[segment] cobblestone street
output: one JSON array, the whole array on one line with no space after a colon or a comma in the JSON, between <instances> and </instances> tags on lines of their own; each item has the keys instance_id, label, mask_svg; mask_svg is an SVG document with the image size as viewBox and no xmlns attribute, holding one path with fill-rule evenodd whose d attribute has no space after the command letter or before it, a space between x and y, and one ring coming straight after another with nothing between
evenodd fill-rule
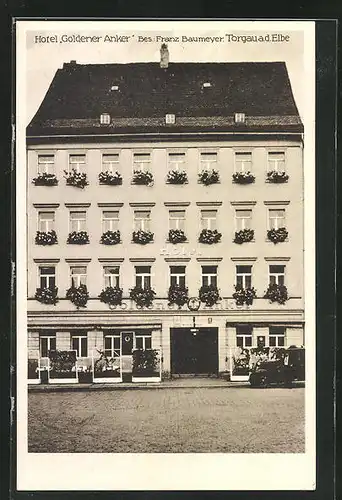
<instances>
[{"instance_id":1,"label":"cobblestone street","mask_svg":"<svg viewBox=\"0 0 342 500\"><path fill-rule=\"evenodd\" d=\"M305 444L304 431L304 388L285 389L281 388L255 389L244 387L197 387L191 388L126 390L41 393L30 393L28 422L29 452L43 452L52 453L69 452L95 453L160 452L165 453L196 452L251 453L303 453Z\"/></svg>"}]
</instances>

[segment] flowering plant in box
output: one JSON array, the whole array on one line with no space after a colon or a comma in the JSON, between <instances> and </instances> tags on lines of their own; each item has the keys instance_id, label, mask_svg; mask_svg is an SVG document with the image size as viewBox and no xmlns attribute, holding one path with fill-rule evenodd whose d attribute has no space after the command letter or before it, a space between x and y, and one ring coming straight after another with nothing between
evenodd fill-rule
<instances>
[{"instance_id":1,"label":"flowering plant in box","mask_svg":"<svg viewBox=\"0 0 342 500\"><path fill-rule=\"evenodd\" d=\"M220 240L222 236L223 235L216 230L207 229L203 229L200 234L199 237L199 241L200 243L211 244L218 243Z\"/></svg>"},{"instance_id":2,"label":"flowering plant in box","mask_svg":"<svg viewBox=\"0 0 342 500\"><path fill-rule=\"evenodd\" d=\"M78 309L81 307L86 307L87 302L89 298L89 293L88 293L86 285L81 284L79 287L72 286L67 290L66 294L66 298L70 300L77 308Z\"/></svg>"},{"instance_id":3,"label":"flowering plant in box","mask_svg":"<svg viewBox=\"0 0 342 500\"><path fill-rule=\"evenodd\" d=\"M122 185L122 178L121 174L117 171L113 173L108 171L104 171L106 172L100 172L98 177L101 184L110 185Z\"/></svg>"},{"instance_id":4,"label":"flowering plant in box","mask_svg":"<svg viewBox=\"0 0 342 500\"><path fill-rule=\"evenodd\" d=\"M38 245L52 245L57 243L57 236L56 231L52 230L47 232L41 231L37 231L35 239L35 243Z\"/></svg>"},{"instance_id":5,"label":"flowering plant in box","mask_svg":"<svg viewBox=\"0 0 342 500\"><path fill-rule=\"evenodd\" d=\"M269 240L276 244L280 242L284 242L287 238L288 236L288 232L285 227L281 227L277 229L273 228L267 231L267 236Z\"/></svg>"},{"instance_id":6,"label":"flowering plant in box","mask_svg":"<svg viewBox=\"0 0 342 500\"><path fill-rule=\"evenodd\" d=\"M113 287L109 286L102 290L99 296L101 302L103 302L110 305L121 305L123 292L122 288L118 287Z\"/></svg>"},{"instance_id":7,"label":"flowering plant in box","mask_svg":"<svg viewBox=\"0 0 342 500\"><path fill-rule=\"evenodd\" d=\"M45 304L51 304L55 305L58 301L58 288L56 287L48 288L45 287L36 289L35 298L38 301Z\"/></svg>"},{"instance_id":8,"label":"flowering plant in box","mask_svg":"<svg viewBox=\"0 0 342 500\"><path fill-rule=\"evenodd\" d=\"M64 170L66 182L66 184L72 186L80 188L84 188L85 186L89 184L87 180L87 176L86 173L77 172L76 169L71 169L71 171L67 172L69 171Z\"/></svg>"},{"instance_id":9,"label":"flowering plant in box","mask_svg":"<svg viewBox=\"0 0 342 500\"><path fill-rule=\"evenodd\" d=\"M264 298L268 299L271 302L277 302L280 304L285 304L285 303L288 299L288 295L287 288L285 285L281 285L274 283L276 284L269 284L267 291L265 293Z\"/></svg>"},{"instance_id":10,"label":"flowering plant in box","mask_svg":"<svg viewBox=\"0 0 342 500\"><path fill-rule=\"evenodd\" d=\"M174 184L183 184L187 182L188 178L187 179L187 174L185 171L171 170L170 170L167 175L167 183Z\"/></svg>"},{"instance_id":11,"label":"flowering plant in box","mask_svg":"<svg viewBox=\"0 0 342 500\"><path fill-rule=\"evenodd\" d=\"M134 169L132 182L137 185L149 185L153 183L153 177L152 173L148 171L135 170Z\"/></svg>"},{"instance_id":12,"label":"flowering plant in box","mask_svg":"<svg viewBox=\"0 0 342 500\"><path fill-rule=\"evenodd\" d=\"M185 242L187 239L183 230L179 229L170 229L169 231L168 238L169 242L174 244L179 243Z\"/></svg>"},{"instance_id":13,"label":"flowering plant in box","mask_svg":"<svg viewBox=\"0 0 342 500\"><path fill-rule=\"evenodd\" d=\"M285 171L278 171L275 170L267 172L267 181L274 183L284 183L288 181L289 177L286 173Z\"/></svg>"},{"instance_id":14,"label":"flowering plant in box","mask_svg":"<svg viewBox=\"0 0 342 500\"><path fill-rule=\"evenodd\" d=\"M102 234L101 238L100 243L106 245L114 245L120 243L121 239L120 236L120 232L119 230L111 231L109 230Z\"/></svg>"},{"instance_id":15,"label":"flowering plant in box","mask_svg":"<svg viewBox=\"0 0 342 500\"><path fill-rule=\"evenodd\" d=\"M176 284L169 286L168 295L169 305L176 304L180 307L187 303L189 298L188 295L188 289L187 287Z\"/></svg>"},{"instance_id":16,"label":"flowering plant in box","mask_svg":"<svg viewBox=\"0 0 342 500\"><path fill-rule=\"evenodd\" d=\"M135 243L144 245L152 241L153 241L154 235L155 234L149 231L139 230L138 231L134 231L132 235L133 242Z\"/></svg>"},{"instance_id":17,"label":"flowering plant in box","mask_svg":"<svg viewBox=\"0 0 342 500\"><path fill-rule=\"evenodd\" d=\"M74 231L70 233L69 233L67 241L68 244L85 244L89 243L89 237L87 232L85 231Z\"/></svg>"},{"instance_id":18,"label":"flowering plant in box","mask_svg":"<svg viewBox=\"0 0 342 500\"><path fill-rule=\"evenodd\" d=\"M233 175L233 180L235 183L242 184L246 184L253 183L255 180L255 176L249 171L245 171L247 172L235 172Z\"/></svg>"},{"instance_id":19,"label":"flowering plant in box","mask_svg":"<svg viewBox=\"0 0 342 500\"><path fill-rule=\"evenodd\" d=\"M207 186L213 184L218 183L220 179L219 180L219 175L218 171L214 170L203 170L198 174L199 182Z\"/></svg>"},{"instance_id":20,"label":"flowering plant in box","mask_svg":"<svg viewBox=\"0 0 342 500\"><path fill-rule=\"evenodd\" d=\"M55 174L51 174L44 172L40 173L38 173L38 176L31 181L37 186L54 186L58 184L58 182L57 178Z\"/></svg>"},{"instance_id":21,"label":"flowering plant in box","mask_svg":"<svg viewBox=\"0 0 342 500\"><path fill-rule=\"evenodd\" d=\"M254 298L256 298L256 291L254 287L250 288L247 287L245 288L235 285L235 292L233 293L233 297L235 300L237 305L243 305L244 303L248 305L252 305Z\"/></svg>"},{"instance_id":22,"label":"flowering plant in box","mask_svg":"<svg viewBox=\"0 0 342 500\"><path fill-rule=\"evenodd\" d=\"M149 288L144 288L137 286L136 286L130 290L130 298L135 301L136 305L140 307L148 307L153 304L152 303L155 295L156 295L155 291L148 287Z\"/></svg>"},{"instance_id":23,"label":"flowering plant in box","mask_svg":"<svg viewBox=\"0 0 342 500\"><path fill-rule=\"evenodd\" d=\"M212 306L219 300L221 300L217 286L213 285L203 285L199 290L199 296L200 300L208 306Z\"/></svg>"},{"instance_id":24,"label":"flowering plant in box","mask_svg":"<svg viewBox=\"0 0 342 500\"><path fill-rule=\"evenodd\" d=\"M254 237L254 230L246 228L236 232L235 233L234 243L241 244L243 243L252 241Z\"/></svg>"}]
</instances>

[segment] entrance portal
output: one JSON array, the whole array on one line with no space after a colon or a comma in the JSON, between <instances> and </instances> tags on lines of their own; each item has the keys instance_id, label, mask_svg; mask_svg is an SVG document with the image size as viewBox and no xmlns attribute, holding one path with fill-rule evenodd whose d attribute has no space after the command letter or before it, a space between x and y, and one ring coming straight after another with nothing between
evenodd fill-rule
<instances>
[{"instance_id":1,"label":"entrance portal","mask_svg":"<svg viewBox=\"0 0 342 500\"><path fill-rule=\"evenodd\" d=\"M218 328L198 328L195 332L188 328L171 328L170 332L171 336L171 366L172 374L207 375L218 374Z\"/></svg>"}]
</instances>

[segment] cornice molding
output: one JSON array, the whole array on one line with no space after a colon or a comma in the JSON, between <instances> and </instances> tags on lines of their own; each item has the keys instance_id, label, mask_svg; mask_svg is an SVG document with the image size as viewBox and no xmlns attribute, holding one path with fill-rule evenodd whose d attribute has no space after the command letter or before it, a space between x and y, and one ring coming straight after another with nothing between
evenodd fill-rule
<instances>
[{"instance_id":1,"label":"cornice molding","mask_svg":"<svg viewBox=\"0 0 342 500\"><path fill-rule=\"evenodd\" d=\"M109 207L121 207L125 204L121 202L99 202L97 203L98 207L104 208Z\"/></svg>"},{"instance_id":2,"label":"cornice molding","mask_svg":"<svg viewBox=\"0 0 342 500\"><path fill-rule=\"evenodd\" d=\"M98 261L102 263L122 263L124 260L124 258L119 257L115 258L117 257L108 258L110 257L106 258L98 258Z\"/></svg>"},{"instance_id":3,"label":"cornice molding","mask_svg":"<svg viewBox=\"0 0 342 500\"><path fill-rule=\"evenodd\" d=\"M284 201L278 200L274 200L276 201L264 201L264 205L269 206L278 206L289 205L290 203L290 201L288 200Z\"/></svg>"},{"instance_id":4,"label":"cornice molding","mask_svg":"<svg viewBox=\"0 0 342 500\"><path fill-rule=\"evenodd\" d=\"M164 206L169 207L183 207L191 205L189 201L181 201L175 202L171 201L173 202L164 202Z\"/></svg>"},{"instance_id":5,"label":"cornice molding","mask_svg":"<svg viewBox=\"0 0 342 500\"><path fill-rule=\"evenodd\" d=\"M256 205L257 202L255 201L231 201L231 205L234 206L252 206Z\"/></svg>"},{"instance_id":6,"label":"cornice molding","mask_svg":"<svg viewBox=\"0 0 342 500\"><path fill-rule=\"evenodd\" d=\"M77 202L79 203L73 202L64 203L67 208L89 208L91 205L90 201L89 203Z\"/></svg>"},{"instance_id":7,"label":"cornice molding","mask_svg":"<svg viewBox=\"0 0 342 500\"><path fill-rule=\"evenodd\" d=\"M207 201L198 201L200 202L196 202L197 207L198 206L205 207L217 207L222 205L222 201L211 201L213 202Z\"/></svg>"},{"instance_id":8,"label":"cornice molding","mask_svg":"<svg viewBox=\"0 0 342 500\"><path fill-rule=\"evenodd\" d=\"M234 262L255 262L257 259L257 257L231 257L231 260Z\"/></svg>"},{"instance_id":9,"label":"cornice molding","mask_svg":"<svg viewBox=\"0 0 342 500\"><path fill-rule=\"evenodd\" d=\"M36 208L58 208L60 205L60 203L33 203L33 206Z\"/></svg>"},{"instance_id":10,"label":"cornice molding","mask_svg":"<svg viewBox=\"0 0 342 500\"><path fill-rule=\"evenodd\" d=\"M32 260L36 263L45 263L47 264L52 263L56 263L60 262L60 258L35 258Z\"/></svg>"},{"instance_id":11,"label":"cornice molding","mask_svg":"<svg viewBox=\"0 0 342 500\"><path fill-rule=\"evenodd\" d=\"M65 261L68 263L76 263L74 264L81 263L87 263L91 262L92 259L90 258L65 258Z\"/></svg>"}]
</instances>

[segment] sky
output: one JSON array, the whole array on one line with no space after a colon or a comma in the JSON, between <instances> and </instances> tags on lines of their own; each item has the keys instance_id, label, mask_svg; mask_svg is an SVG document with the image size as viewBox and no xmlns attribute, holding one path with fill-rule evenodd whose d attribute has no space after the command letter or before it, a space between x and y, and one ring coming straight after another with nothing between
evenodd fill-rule
<instances>
[{"instance_id":1,"label":"sky","mask_svg":"<svg viewBox=\"0 0 342 500\"><path fill-rule=\"evenodd\" d=\"M304 39L303 32L286 29L276 30L274 24L263 27L265 23L251 24L251 29L238 29L238 23L234 24L230 22L215 24L179 23L175 27L165 28L162 22L156 24L150 23L145 25L139 22L123 30L116 22L106 23L99 30L98 23L74 23L71 29L68 23L58 24L49 21L41 24L42 29L26 31L26 119L28 124L40 105L58 68L62 67L64 62L75 60L79 63L118 63L159 61L161 41L157 41L156 37L179 37L179 41L168 41L170 62L200 62L285 61L288 71L295 99L300 115L304 120L305 81L304 74ZM289 37L288 42L258 42L228 41L226 34L245 36L264 36L268 34L282 34ZM61 42L62 35L72 36L77 34L87 36L97 36L102 37L98 43ZM183 36L189 37L202 36L222 36L225 42L216 42L202 43L182 41ZM113 36L117 34L126 35L129 41L120 43L104 41L106 35ZM49 42L43 43L35 42L37 36L54 36L58 36L58 43ZM153 41L146 41L149 36Z\"/></svg>"}]
</instances>

